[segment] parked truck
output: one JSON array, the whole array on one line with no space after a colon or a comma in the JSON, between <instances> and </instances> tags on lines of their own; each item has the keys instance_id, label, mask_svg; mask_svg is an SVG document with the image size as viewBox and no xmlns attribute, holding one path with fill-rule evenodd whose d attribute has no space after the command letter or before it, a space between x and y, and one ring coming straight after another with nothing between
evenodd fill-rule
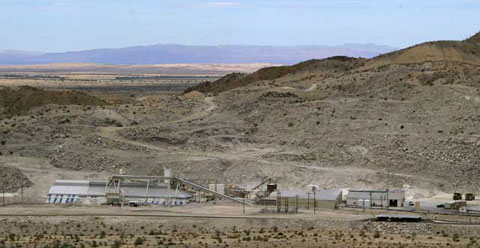
<instances>
[{"instance_id":1,"label":"parked truck","mask_svg":"<svg viewBox=\"0 0 480 248\"><path fill-rule=\"evenodd\" d=\"M462 200L462 194L461 193L457 193L457 192L453 194L453 200L456 200L454 201L458 200Z\"/></svg>"},{"instance_id":2,"label":"parked truck","mask_svg":"<svg viewBox=\"0 0 480 248\"><path fill-rule=\"evenodd\" d=\"M473 193L466 193L465 196L465 200L467 201L471 201L475 200L475 194Z\"/></svg>"}]
</instances>

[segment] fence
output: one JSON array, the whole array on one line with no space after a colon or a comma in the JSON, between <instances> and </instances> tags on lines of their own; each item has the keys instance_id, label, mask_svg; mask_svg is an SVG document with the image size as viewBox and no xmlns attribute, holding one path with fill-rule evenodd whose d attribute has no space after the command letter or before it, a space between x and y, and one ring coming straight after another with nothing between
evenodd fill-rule
<instances>
[{"instance_id":1,"label":"fence","mask_svg":"<svg viewBox=\"0 0 480 248\"><path fill-rule=\"evenodd\" d=\"M12 189L12 187L4 184L0 186L0 206L5 206L17 204L36 204L45 203L46 199L42 196L32 196L24 194L24 189L23 184L17 192L13 193L15 190Z\"/></svg>"},{"instance_id":2,"label":"fence","mask_svg":"<svg viewBox=\"0 0 480 248\"><path fill-rule=\"evenodd\" d=\"M308 198L307 199L296 196L292 197L293 196L277 196L274 200L273 198L267 199L263 199L258 202L257 205L261 206L261 213L292 213L307 212L316 213L319 208L316 200Z\"/></svg>"}]
</instances>

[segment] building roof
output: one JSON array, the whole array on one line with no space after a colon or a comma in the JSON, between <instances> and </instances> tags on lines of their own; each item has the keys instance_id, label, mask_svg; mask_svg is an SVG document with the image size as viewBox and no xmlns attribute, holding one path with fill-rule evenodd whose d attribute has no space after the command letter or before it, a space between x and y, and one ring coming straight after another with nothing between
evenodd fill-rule
<instances>
[{"instance_id":1,"label":"building roof","mask_svg":"<svg viewBox=\"0 0 480 248\"><path fill-rule=\"evenodd\" d=\"M388 193L395 192L405 192L405 190L403 189L386 189L374 190L370 190L366 189L368 190L349 190L349 192L366 192L371 193L369 192L374 193L383 193L390 192Z\"/></svg>"},{"instance_id":2,"label":"building roof","mask_svg":"<svg viewBox=\"0 0 480 248\"><path fill-rule=\"evenodd\" d=\"M77 195L87 195L87 194L89 187L89 181L77 180L57 180L54 185L50 188L49 193L50 194L61 194L72 195L70 194ZM105 190L102 191L105 192Z\"/></svg>"},{"instance_id":3,"label":"building roof","mask_svg":"<svg viewBox=\"0 0 480 248\"><path fill-rule=\"evenodd\" d=\"M144 186L124 186L126 187L122 187L123 192L126 197L146 197L146 196L155 198L162 197L186 198L190 198L192 196L180 190L170 189L167 187L150 186L147 192L147 188Z\"/></svg>"},{"instance_id":4,"label":"building roof","mask_svg":"<svg viewBox=\"0 0 480 248\"><path fill-rule=\"evenodd\" d=\"M342 190L340 189L322 189L315 192L315 196L316 200L335 200L342 194ZM298 196L300 198L308 198L313 199L313 195L314 195L312 191L300 190L289 190L287 191L280 191L280 195L283 197L294 197ZM310 196L307 195L310 194Z\"/></svg>"},{"instance_id":5,"label":"building roof","mask_svg":"<svg viewBox=\"0 0 480 248\"><path fill-rule=\"evenodd\" d=\"M362 193L385 193L389 191L387 190L349 190L349 192Z\"/></svg>"},{"instance_id":6,"label":"building roof","mask_svg":"<svg viewBox=\"0 0 480 248\"><path fill-rule=\"evenodd\" d=\"M106 182L75 180L57 180L53 186L49 189L49 194L66 195L93 196L104 196L105 194ZM190 198L191 195L180 190L175 190L169 189L167 185L150 185L147 192L146 184L140 183L126 183L121 186L122 191L126 197L145 197L147 196L153 198L167 197L174 198Z\"/></svg>"}]
</instances>

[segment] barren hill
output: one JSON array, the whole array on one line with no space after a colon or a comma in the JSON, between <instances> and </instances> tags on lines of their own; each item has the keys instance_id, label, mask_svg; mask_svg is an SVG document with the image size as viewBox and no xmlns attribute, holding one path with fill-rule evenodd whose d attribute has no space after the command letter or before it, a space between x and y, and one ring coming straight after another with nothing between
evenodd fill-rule
<instances>
[{"instance_id":1,"label":"barren hill","mask_svg":"<svg viewBox=\"0 0 480 248\"><path fill-rule=\"evenodd\" d=\"M466 40L469 42L473 42L479 44L480 44L480 32L474 35L468 39Z\"/></svg>"},{"instance_id":2,"label":"barren hill","mask_svg":"<svg viewBox=\"0 0 480 248\"><path fill-rule=\"evenodd\" d=\"M463 41L446 41L428 42L408 48L379 56L368 60L359 58L352 58L340 56L327 58L320 60L311 60L290 66L272 67L263 68L251 74L233 73L221 78L214 82L206 82L190 88L184 92L195 91L217 93L248 85L255 82L265 80L274 80L290 74L302 73L318 74L332 73L337 74L353 69L359 69L366 70L391 64L419 64L425 62L454 61L456 62L480 65L480 33L479 33Z\"/></svg>"},{"instance_id":3,"label":"barren hill","mask_svg":"<svg viewBox=\"0 0 480 248\"><path fill-rule=\"evenodd\" d=\"M8 118L16 115L20 115L25 113L32 108L49 104L68 105L104 105L105 102L93 96L88 95L84 93L72 91L48 91L26 86L16 88L4 87L0 87L0 120L6 117Z\"/></svg>"},{"instance_id":4,"label":"barren hill","mask_svg":"<svg viewBox=\"0 0 480 248\"><path fill-rule=\"evenodd\" d=\"M442 41L428 42L390 53L382 55L372 59L366 63L366 67L371 68L391 64L403 64L422 63L428 61L454 61L473 64L480 65L480 32L470 38L463 41Z\"/></svg>"},{"instance_id":5,"label":"barren hill","mask_svg":"<svg viewBox=\"0 0 480 248\"><path fill-rule=\"evenodd\" d=\"M290 66L269 67L261 69L251 74L235 73L229 74L213 82L206 82L185 90L185 93L195 90L202 92L209 92L217 94L221 92L244 86L254 82L266 80L274 80L290 74L309 72L338 73L352 69L361 65L366 60L340 56L320 60L311 60Z\"/></svg>"},{"instance_id":6,"label":"barren hill","mask_svg":"<svg viewBox=\"0 0 480 248\"><path fill-rule=\"evenodd\" d=\"M349 187L353 185L372 188L385 187L413 187L426 195L453 190L475 190L480 186L477 182L480 152L480 136L478 122L480 118L480 56L478 35L464 41L430 42L370 60L347 58L334 58L310 61L291 67L265 68L249 75L240 74L230 75L215 82L198 85L195 90L214 93L220 106L216 116L230 116L237 124L229 123L229 128L250 127L250 131L240 135L251 144L275 147L276 151L262 157L281 162L274 174L283 179L300 184L321 178L323 187ZM296 177L281 176L295 173ZM262 162L262 166L267 166L268 162Z\"/></svg>"}]
</instances>

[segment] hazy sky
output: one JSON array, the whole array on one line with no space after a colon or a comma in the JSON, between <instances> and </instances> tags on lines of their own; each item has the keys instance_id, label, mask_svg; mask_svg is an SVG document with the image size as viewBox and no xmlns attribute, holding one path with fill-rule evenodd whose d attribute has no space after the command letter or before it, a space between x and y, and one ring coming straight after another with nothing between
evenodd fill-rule
<instances>
[{"instance_id":1,"label":"hazy sky","mask_svg":"<svg viewBox=\"0 0 480 248\"><path fill-rule=\"evenodd\" d=\"M480 31L480 0L235 0L229 1L187 0L0 0L0 49L11 49L49 51L79 50L97 48L109 48L166 43L201 45L235 44L258 45L338 45L346 43L373 43L398 47L403 47L428 40L451 39L461 39Z\"/></svg>"}]
</instances>

